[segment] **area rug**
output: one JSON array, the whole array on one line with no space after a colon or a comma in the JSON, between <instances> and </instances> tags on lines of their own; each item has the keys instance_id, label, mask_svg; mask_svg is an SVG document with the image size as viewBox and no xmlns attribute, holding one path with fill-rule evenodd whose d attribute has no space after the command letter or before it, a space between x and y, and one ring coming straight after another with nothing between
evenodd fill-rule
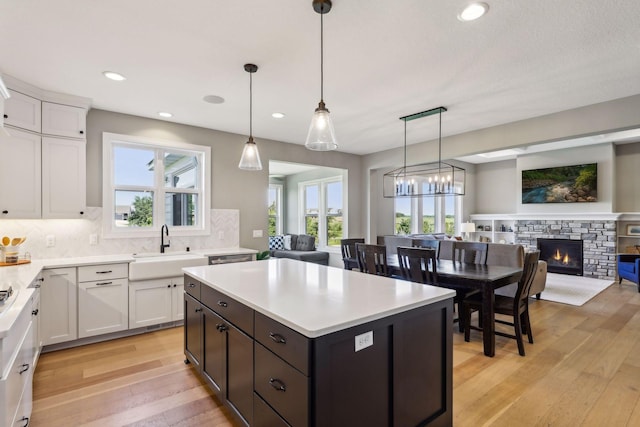
<instances>
[{"instance_id":1,"label":"area rug","mask_svg":"<svg viewBox=\"0 0 640 427\"><path fill-rule=\"evenodd\" d=\"M556 302L577 306L581 306L615 282L614 281L589 278L552 273L548 273L545 288L541 295L541 299Z\"/></svg>"}]
</instances>

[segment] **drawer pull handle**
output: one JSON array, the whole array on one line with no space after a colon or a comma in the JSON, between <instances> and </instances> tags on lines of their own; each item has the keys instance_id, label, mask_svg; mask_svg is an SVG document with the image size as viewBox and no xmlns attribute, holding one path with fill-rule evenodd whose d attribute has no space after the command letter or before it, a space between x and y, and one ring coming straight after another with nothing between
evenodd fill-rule
<instances>
[{"instance_id":1,"label":"drawer pull handle","mask_svg":"<svg viewBox=\"0 0 640 427\"><path fill-rule=\"evenodd\" d=\"M217 304L218 305L222 307L228 307L228 304L226 302L222 301L218 301Z\"/></svg>"},{"instance_id":2,"label":"drawer pull handle","mask_svg":"<svg viewBox=\"0 0 640 427\"><path fill-rule=\"evenodd\" d=\"M195 288L196 286L195 284L191 283L189 283L188 286L190 288Z\"/></svg>"},{"instance_id":3,"label":"drawer pull handle","mask_svg":"<svg viewBox=\"0 0 640 427\"><path fill-rule=\"evenodd\" d=\"M271 332L269 334L270 337L275 343L280 344L286 344L286 340L282 335Z\"/></svg>"},{"instance_id":4,"label":"drawer pull handle","mask_svg":"<svg viewBox=\"0 0 640 427\"><path fill-rule=\"evenodd\" d=\"M97 271L96 274L107 274L112 273L112 270L107 270L109 271Z\"/></svg>"},{"instance_id":5,"label":"drawer pull handle","mask_svg":"<svg viewBox=\"0 0 640 427\"><path fill-rule=\"evenodd\" d=\"M196 308L195 310L196 314L197 312L201 312L204 310L201 308Z\"/></svg>"},{"instance_id":6,"label":"drawer pull handle","mask_svg":"<svg viewBox=\"0 0 640 427\"><path fill-rule=\"evenodd\" d=\"M98 286L109 285L113 283L114 282L109 281L111 282L99 282L95 284Z\"/></svg>"},{"instance_id":7,"label":"drawer pull handle","mask_svg":"<svg viewBox=\"0 0 640 427\"><path fill-rule=\"evenodd\" d=\"M30 421L29 417L25 417L23 416L19 421L25 422L26 423L22 425L22 427L26 427L28 426Z\"/></svg>"},{"instance_id":8,"label":"drawer pull handle","mask_svg":"<svg viewBox=\"0 0 640 427\"><path fill-rule=\"evenodd\" d=\"M280 391L285 392L286 390L286 386L282 381L278 379L270 378L269 383L276 391Z\"/></svg>"},{"instance_id":9,"label":"drawer pull handle","mask_svg":"<svg viewBox=\"0 0 640 427\"><path fill-rule=\"evenodd\" d=\"M39 309L36 309L32 311L32 315L37 316L39 312Z\"/></svg>"},{"instance_id":10,"label":"drawer pull handle","mask_svg":"<svg viewBox=\"0 0 640 427\"><path fill-rule=\"evenodd\" d=\"M229 329L228 328L226 325L222 324L217 324L216 327L217 330L222 333L223 332Z\"/></svg>"},{"instance_id":11,"label":"drawer pull handle","mask_svg":"<svg viewBox=\"0 0 640 427\"><path fill-rule=\"evenodd\" d=\"M21 374L29 370L30 366L29 364L23 364L22 363L21 368L18 373Z\"/></svg>"}]
</instances>

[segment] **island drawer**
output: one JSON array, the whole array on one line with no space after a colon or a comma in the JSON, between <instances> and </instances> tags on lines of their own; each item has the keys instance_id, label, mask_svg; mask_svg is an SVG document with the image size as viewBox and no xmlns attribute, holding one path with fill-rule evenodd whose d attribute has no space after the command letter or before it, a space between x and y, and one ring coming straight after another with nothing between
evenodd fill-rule
<instances>
[{"instance_id":1,"label":"island drawer","mask_svg":"<svg viewBox=\"0 0 640 427\"><path fill-rule=\"evenodd\" d=\"M197 280L193 278L188 275L184 275L184 288L185 292L193 297L199 301L201 297L201 283Z\"/></svg>"},{"instance_id":2,"label":"island drawer","mask_svg":"<svg viewBox=\"0 0 640 427\"><path fill-rule=\"evenodd\" d=\"M290 425L275 412L258 394L254 393L253 402L254 427L290 427Z\"/></svg>"},{"instance_id":3,"label":"island drawer","mask_svg":"<svg viewBox=\"0 0 640 427\"><path fill-rule=\"evenodd\" d=\"M309 377L309 369L311 349L311 340L286 326L256 311L255 316L255 339L287 362Z\"/></svg>"},{"instance_id":4,"label":"island drawer","mask_svg":"<svg viewBox=\"0 0 640 427\"><path fill-rule=\"evenodd\" d=\"M200 301L206 306L226 319L240 329L249 335L253 337L254 317L253 309L250 308L208 286L204 285L201 288L201 296Z\"/></svg>"},{"instance_id":5,"label":"island drawer","mask_svg":"<svg viewBox=\"0 0 640 427\"><path fill-rule=\"evenodd\" d=\"M255 343L255 362L254 383L255 391L290 424L295 427L308 425L309 421L308 405L309 401L309 389L310 383L309 378L305 376L260 344Z\"/></svg>"},{"instance_id":6,"label":"island drawer","mask_svg":"<svg viewBox=\"0 0 640 427\"><path fill-rule=\"evenodd\" d=\"M128 277L128 263L120 263L118 264L108 264L84 266L78 267L78 282L84 282L124 278Z\"/></svg>"}]
</instances>

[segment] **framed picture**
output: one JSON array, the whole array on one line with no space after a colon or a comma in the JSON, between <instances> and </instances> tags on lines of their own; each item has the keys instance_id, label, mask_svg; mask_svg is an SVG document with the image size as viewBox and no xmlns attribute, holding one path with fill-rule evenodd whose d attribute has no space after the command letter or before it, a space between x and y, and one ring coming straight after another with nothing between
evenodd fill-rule
<instances>
[{"instance_id":1,"label":"framed picture","mask_svg":"<svg viewBox=\"0 0 640 427\"><path fill-rule=\"evenodd\" d=\"M627 225L627 235L635 235L640 236L640 224L631 224Z\"/></svg>"}]
</instances>

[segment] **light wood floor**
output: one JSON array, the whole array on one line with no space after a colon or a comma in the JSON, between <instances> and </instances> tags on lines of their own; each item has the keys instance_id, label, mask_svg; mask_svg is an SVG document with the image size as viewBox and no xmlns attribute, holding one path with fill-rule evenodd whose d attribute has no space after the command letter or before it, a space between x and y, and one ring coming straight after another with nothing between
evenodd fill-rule
<instances>
[{"instance_id":1,"label":"light wood floor","mask_svg":"<svg viewBox=\"0 0 640 427\"><path fill-rule=\"evenodd\" d=\"M472 334L472 342L465 343L461 334L454 333L454 426L640 426L640 294L630 282L623 282L622 286L615 284L582 307L576 307L544 301L535 301L530 305L535 344L525 343L526 357L520 357L514 340L497 337L496 358L483 357L480 333ZM235 426L228 413L183 362L183 337L181 328L176 328L42 355L35 374L32 426Z\"/></svg>"}]
</instances>

